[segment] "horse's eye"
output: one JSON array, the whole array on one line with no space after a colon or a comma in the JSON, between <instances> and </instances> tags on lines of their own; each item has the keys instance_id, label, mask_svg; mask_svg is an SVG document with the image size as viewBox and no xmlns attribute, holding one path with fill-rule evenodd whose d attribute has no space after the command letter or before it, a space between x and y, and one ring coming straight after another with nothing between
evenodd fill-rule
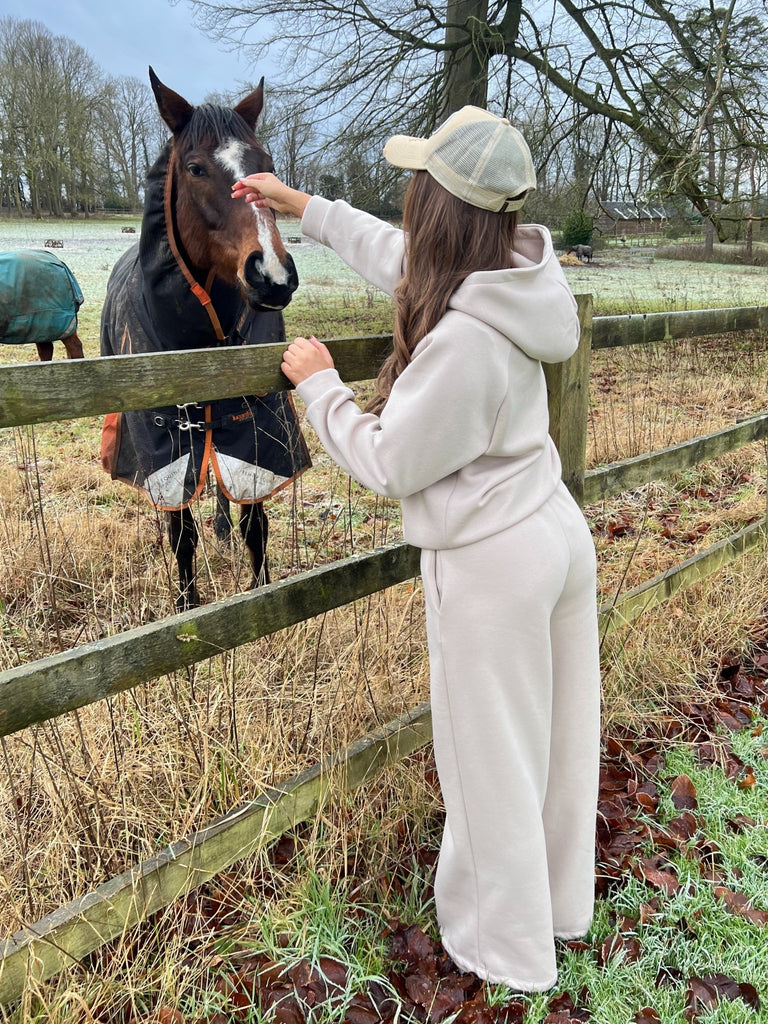
<instances>
[{"instance_id":1,"label":"horse's eye","mask_svg":"<svg viewBox=\"0 0 768 1024\"><path fill-rule=\"evenodd\" d=\"M206 175L205 169L202 165L195 163L189 163L187 166L187 170L190 175L194 177L202 177Z\"/></svg>"}]
</instances>

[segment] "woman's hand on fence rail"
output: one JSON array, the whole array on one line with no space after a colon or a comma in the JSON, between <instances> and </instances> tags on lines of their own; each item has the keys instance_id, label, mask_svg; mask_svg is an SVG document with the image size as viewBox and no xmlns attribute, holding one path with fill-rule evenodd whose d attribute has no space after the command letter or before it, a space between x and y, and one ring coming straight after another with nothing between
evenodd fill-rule
<instances>
[{"instance_id":1,"label":"woman's hand on fence rail","mask_svg":"<svg viewBox=\"0 0 768 1024\"><path fill-rule=\"evenodd\" d=\"M315 373L327 369L334 369L334 361L327 347L313 336L309 338L297 337L284 353L281 368L286 377L296 386Z\"/></svg>"}]
</instances>

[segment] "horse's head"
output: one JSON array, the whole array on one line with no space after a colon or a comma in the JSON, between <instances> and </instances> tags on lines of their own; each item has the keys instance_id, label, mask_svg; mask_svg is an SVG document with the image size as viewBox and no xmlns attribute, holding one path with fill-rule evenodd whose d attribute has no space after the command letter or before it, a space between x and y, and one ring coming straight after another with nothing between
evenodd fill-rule
<instances>
[{"instance_id":1,"label":"horse's head","mask_svg":"<svg viewBox=\"0 0 768 1024\"><path fill-rule=\"evenodd\" d=\"M232 109L209 104L195 107L161 82L150 67L150 79L160 113L174 135L170 168L176 189L175 216L178 238L189 260L204 276L212 271L227 283L238 284L251 307L259 311L284 309L299 284L293 258L286 252L272 212L248 204L231 201L232 182L248 174L273 170L272 159L256 137L254 130L263 105L263 82Z\"/></svg>"}]
</instances>

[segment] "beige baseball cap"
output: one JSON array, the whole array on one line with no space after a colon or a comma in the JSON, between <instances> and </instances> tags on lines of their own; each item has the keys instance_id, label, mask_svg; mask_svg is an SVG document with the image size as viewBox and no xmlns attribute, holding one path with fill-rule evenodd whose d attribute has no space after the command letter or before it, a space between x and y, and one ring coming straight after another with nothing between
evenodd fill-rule
<instances>
[{"instance_id":1,"label":"beige baseball cap","mask_svg":"<svg viewBox=\"0 0 768 1024\"><path fill-rule=\"evenodd\" d=\"M393 165L404 169L425 170L451 194L474 206L497 212L518 210L522 206L528 192L536 188L536 177L530 150L522 134L505 119L476 106L466 106L450 116L428 139L400 135L392 137L385 145L382 155Z\"/></svg>"}]
</instances>

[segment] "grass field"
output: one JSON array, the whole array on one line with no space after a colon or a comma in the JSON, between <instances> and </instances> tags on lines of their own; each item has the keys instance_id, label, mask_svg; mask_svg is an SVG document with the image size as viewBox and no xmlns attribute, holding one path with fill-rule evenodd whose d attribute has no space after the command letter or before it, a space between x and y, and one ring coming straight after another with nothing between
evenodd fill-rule
<instances>
[{"instance_id":1,"label":"grass field","mask_svg":"<svg viewBox=\"0 0 768 1024\"><path fill-rule=\"evenodd\" d=\"M460 981L463 1003L444 999L449 971L436 942L430 883L440 831L440 801L429 753L416 754L307 827L40 989L31 986L22 1005L0 1012L6 1022L162 1022L443 1020L466 1024L590 1020L604 1024L768 1021L768 887L768 749L764 744L768 587L764 554L755 553L603 643L606 801L623 803L612 832L627 836L628 861L601 889L597 918L584 948L561 948L559 988L533 999ZM5 934L43 914L428 697L421 589L416 581L2 741L0 767L0 925ZM106 478L99 465L99 420L86 419L0 432L0 670L158 618L173 611L174 571L159 519L133 491ZM768 406L768 354L764 338L756 335L594 353L590 405L589 464L613 461L726 426ZM633 586L764 514L766 452L755 444L679 477L586 509L599 555L600 601ZM335 469L307 430L315 466L270 505L272 573L276 579L400 537L398 504L375 498ZM593 291L597 314L764 303L767 270L609 253L566 273L575 292ZM322 249L306 241L292 247L303 285L286 313L287 335L312 331L321 337L374 333L391 328L390 301L362 285ZM56 237L85 294L80 331L89 357L98 353L98 320L109 268L135 237L120 230L139 221L0 224L2 248L35 247ZM241 550L212 537L212 499L206 494L198 511L203 536L197 569L208 601L248 585ZM742 693L740 718L699 721L695 705L737 699L732 688L740 678L753 679L751 699ZM2 349L1 362L35 360L34 348ZM682 776L690 778L695 806L677 804ZM312 973L320 964L335 980L332 993ZM719 746L713 761L702 753L706 742Z\"/></svg>"}]
</instances>

